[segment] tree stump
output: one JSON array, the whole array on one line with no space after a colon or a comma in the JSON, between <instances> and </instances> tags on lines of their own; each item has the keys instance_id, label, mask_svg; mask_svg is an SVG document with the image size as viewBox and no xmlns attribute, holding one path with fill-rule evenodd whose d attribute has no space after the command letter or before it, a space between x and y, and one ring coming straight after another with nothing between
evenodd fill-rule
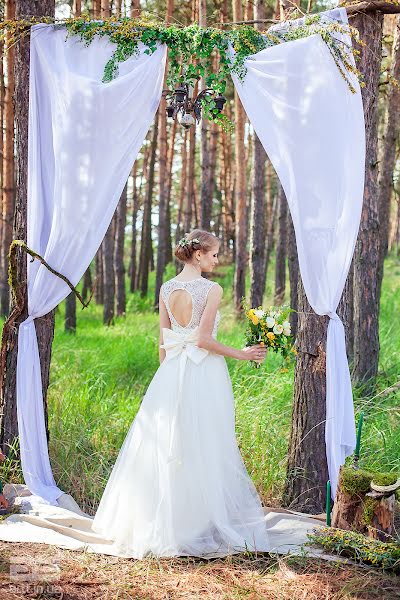
<instances>
[{"instance_id":1,"label":"tree stump","mask_svg":"<svg viewBox=\"0 0 400 600\"><path fill-rule=\"evenodd\" d=\"M340 471L338 488L332 515L332 527L356 531L375 539L386 541L392 535L394 528L395 496L395 491L400 488L400 481L395 473L377 473L362 469L356 469L352 467L341 467Z\"/></svg>"}]
</instances>

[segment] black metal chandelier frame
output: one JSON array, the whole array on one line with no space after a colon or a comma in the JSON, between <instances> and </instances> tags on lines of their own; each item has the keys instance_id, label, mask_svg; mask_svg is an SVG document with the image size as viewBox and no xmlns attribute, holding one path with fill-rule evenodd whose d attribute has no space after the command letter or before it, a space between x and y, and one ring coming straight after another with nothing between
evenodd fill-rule
<instances>
[{"instance_id":1,"label":"black metal chandelier frame","mask_svg":"<svg viewBox=\"0 0 400 600\"><path fill-rule=\"evenodd\" d=\"M183 127L188 128L194 124L194 118L199 124L202 114L202 100L209 96L215 96L215 91L210 88L206 88L200 91L196 98L192 99L190 92L190 87L188 83L183 83L174 90L164 89L162 95L169 101L166 108L168 118L176 119L181 114L181 123ZM225 97L220 95L214 98L215 107L220 113L226 101ZM185 118L186 115L190 115L192 118Z\"/></svg>"}]
</instances>

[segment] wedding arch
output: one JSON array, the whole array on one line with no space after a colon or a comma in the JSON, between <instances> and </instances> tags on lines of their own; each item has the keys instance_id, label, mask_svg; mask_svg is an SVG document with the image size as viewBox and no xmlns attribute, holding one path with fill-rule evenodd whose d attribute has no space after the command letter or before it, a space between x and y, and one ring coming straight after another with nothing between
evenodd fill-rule
<instances>
[{"instance_id":1,"label":"wedding arch","mask_svg":"<svg viewBox=\"0 0 400 600\"><path fill-rule=\"evenodd\" d=\"M355 74L325 42L320 32L259 49L243 60L244 76L232 69L233 82L249 119L276 171L286 195L294 224L301 276L309 303L317 314L329 316L326 356L326 453L333 498L336 491L339 467L355 448L355 429L352 390L346 353L344 329L336 311L351 263L360 221L364 182L365 144L364 116L359 82ZM134 54L122 55L116 73L104 84L104 65L115 65L115 45L105 37L95 36L87 46L75 35L66 36L66 27L42 23L31 27L28 176L28 221L27 244L55 269L77 285L94 256L106 232L126 181L160 102L167 54L167 44L151 41L151 48L141 41ZM34 320L55 308L71 291L67 283L52 273L39 260L28 260L28 318L19 326L17 369L17 411L23 476L30 491L53 505L64 492L56 484L51 470L46 437L39 353ZM341 8L319 14L321 18L334 23L348 25L346 9ZM354 65L350 35L339 29L334 35L348 54L348 65ZM234 45L229 46L228 55L232 61L235 55ZM289 24L285 23L269 29L276 32Z\"/></svg>"}]
</instances>

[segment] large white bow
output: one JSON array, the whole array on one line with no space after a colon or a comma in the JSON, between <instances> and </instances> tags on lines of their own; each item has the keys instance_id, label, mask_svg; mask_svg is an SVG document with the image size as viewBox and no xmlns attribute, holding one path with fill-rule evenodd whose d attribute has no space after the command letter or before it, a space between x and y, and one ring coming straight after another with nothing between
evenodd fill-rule
<instances>
[{"instance_id":1,"label":"large white bow","mask_svg":"<svg viewBox=\"0 0 400 600\"><path fill-rule=\"evenodd\" d=\"M180 455L182 455L180 451L181 447L180 441L175 438L180 438L176 425L179 408L183 394L183 380L186 363L189 357L194 363L199 364L209 352L205 349L201 348L197 345L198 337L198 325L195 328L187 331L178 332L167 328L162 329L164 343L159 346L166 350L166 356L165 360L168 361L179 355L178 378L178 389L173 410L172 421L170 433L170 442L167 463L174 461L181 465Z\"/></svg>"}]
</instances>

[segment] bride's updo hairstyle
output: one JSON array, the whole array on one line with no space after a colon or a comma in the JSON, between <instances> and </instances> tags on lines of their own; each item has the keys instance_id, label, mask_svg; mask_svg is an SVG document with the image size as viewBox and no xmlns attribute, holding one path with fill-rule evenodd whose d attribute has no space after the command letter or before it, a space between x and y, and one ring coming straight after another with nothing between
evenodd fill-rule
<instances>
[{"instance_id":1,"label":"bride's updo hairstyle","mask_svg":"<svg viewBox=\"0 0 400 600\"><path fill-rule=\"evenodd\" d=\"M174 253L178 260L183 263L191 261L193 255L196 250L200 250L204 252L207 252L212 249L216 242L220 242L219 238L212 233L201 229L194 229L189 233L185 233L184 237L179 241L175 248Z\"/></svg>"}]
</instances>

